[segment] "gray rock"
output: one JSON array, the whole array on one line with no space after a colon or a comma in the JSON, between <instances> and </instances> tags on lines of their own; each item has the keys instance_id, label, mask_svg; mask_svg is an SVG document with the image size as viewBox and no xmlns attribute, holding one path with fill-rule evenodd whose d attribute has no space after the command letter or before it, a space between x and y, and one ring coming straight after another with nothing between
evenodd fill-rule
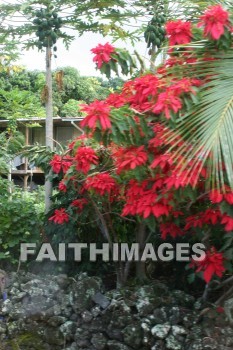
<instances>
[{"instance_id":1,"label":"gray rock","mask_svg":"<svg viewBox=\"0 0 233 350\"><path fill-rule=\"evenodd\" d=\"M142 343L142 332L140 324L133 323L135 324L127 326L122 330L122 332L125 345L126 344L136 349L139 349Z\"/></svg>"},{"instance_id":2,"label":"gray rock","mask_svg":"<svg viewBox=\"0 0 233 350\"><path fill-rule=\"evenodd\" d=\"M187 334L187 332L185 328L181 326L172 326L172 334L175 336L179 335L183 335Z\"/></svg>"},{"instance_id":3,"label":"gray rock","mask_svg":"<svg viewBox=\"0 0 233 350\"><path fill-rule=\"evenodd\" d=\"M157 338L162 339L166 338L169 332L170 332L171 326L168 324L159 324L155 326L151 329L151 331L152 335Z\"/></svg>"},{"instance_id":4,"label":"gray rock","mask_svg":"<svg viewBox=\"0 0 233 350\"><path fill-rule=\"evenodd\" d=\"M74 336L76 329L76 324L74 322L70 321L67 321L59 327L60 332L61 332L66 340L69 340L74 338Z\"/></svg>"},{"instance_id":5,"label":"gray rock","mask_svg":"<svg viewBox=\"0 0 233 350\"><path fill-rule=\"evenodd\" d=\"M107 342L107 338L102 334L104 333L97 333L99 334L94 334L91 339L91 343L94 347L95 348L98 350L104 350L106 348Z\"/></svg>"},{"instance_id":6,"label":"gray rock","mask_svg":"<svg viewBox=\"0 0 233 350\"><path fill-rule=\"evenodd\" d=\"M141 287L134 286L110 291L103 293L101 279L94 277L89 277L85 274L77 275L76 280L65 275L40 277L27 273L19 273L12 276L7 292L9 297L7 301L0 300L0 313L3 317L0 321L0 341L3 345L7 335L9 340L34 337L35 343L31 342L30 350L146 350L233 350L233 329L230 323L231 314L227 316L223 313L217 313L215 309L211 309L201 318L199 317L202 303L194 303L194 299L181 291L171 291L163 284L157 281ZM28 344L19 342L21 350L29 350ZM231 304L225 306L231 310Z\"/></svg>"},{"instance_id":7,"label":"gray rock","mask_svg":"<svg viewBox=\"0 0 233 350\"><path fill-rule=\"evenodd\" d=\"M192 341L191 346L190 344L187 348L187 350L203 350L202 340L197 340L193 342Z\"/></svg>"},{"instance_id":8,"label":"gray rock","mask_svg":"<svg viewBox=\"0 0 233 350\"><path fill-rule=\"evenodd\" d=\"M166 348L164 343L165 342L161 340L157 340L155 344L151 347L151 350L166 350Z\"/></svg>"},{"instance_id":9,"label":"gray rock","mask_svg":"<svg viewBox=\"0 0 233 350\"><path fill-rule=\"evenodd\" d=\"M84 311L81 315L83 322L90 323L93 318L93 317L92 313L88 311Z\"/></svg>"},{"instance_id":10,"label":"gray rock","mask_svg":"<svg viewBox=\"0 0 233 350\"><path fill-rule=\"evenodd\" d=\"M51 327L49 327L45 329L45 339L47 343L53 345L57 345L61 346L62 344L64 347L65 341L65 337L63 333L58 329L54 329Z\"/></svg>"},{"instance_id":11,"label":"gray rock","mask_svg":"<svg viewBox=\"0 0 233 350\"><path fill-rule=\"evenodd\" d=\"M92 307L93 303L92 298L101 288L101 282L98 278L84 277L77 282L72 284L72 288L71 295L73 301L72 306L74 311L77 312L81 312Z\"/></svg>"},{"instance_id":12,"label":"gray rock","mask_svg":"<svg viewBox=\"0 0 233 350\"><path fill-rule=\"evenodd\" d=\"M60 316L54 316L48 319L48 323L50 326L57 327L59 326L67 321L66 317Z\"/></svg>"},{"instance_id":13,"label":"gray rock","mask_svg":"<svg viewBox=\"0 0 233 350\"><path fill-rule=\"evenodd\" d=\"M1 312L2 315L8 315L11 311L13 309L13 305L11 300L9 299L8 299L4 301L3 304Z\"/></svg>"},{"instance_id":14,"label":"gray rock","mask_svg":"<svg viewBox=\"0 0 233 350\"><path fill-rule=\"evenodd\" d=\"M94 302L99 305L102 309L106 309L109 306L110 302L110 301L106 296L99 292L95 293L92 297L93 302Z\"/></svg>"},{"instance_id":15,"label":"gray rock","mask_svg":"<svg viewBox=\"0 0 233 350\"><path fill-rule=\"evenodd\" d=\"M123 340L123 335L121 330L115 329L107 329L106 332L109 338L115 340L122 342Z\"/></svg>"},{"instance_id":16,"label":"gray rock","mask_svg":"<svg viewBox=\"0 0 233 350\"><path fill-rule=\"evenodd\" d=\"M133 349L124 344L114 340L109 340L107 343L109 350L130 350Z\"/></svg>"},{"instance_id":17,"label":"gray rock","mask_svg":"<svg viewBox=\"0 0 233 350\"><path fill-rule=\"evenodd\" d=\"M160 308L155 309L153 313L154 317L154 324L162 324L167 322L168 320L168 316L166 311L164 307Z\"/></svg>"},{"instance_id":18,"label":"gray rock","mask_svg":"<svg viewBox=\"0 0 233 350\"><path fill-rule=\"evenodd\" d=\"M169 350L182 350L183 346L183 344L178 341L173 335L169 335L166 339L165 341L166 343L166 348Z\"/></svg>"}]
</instances>

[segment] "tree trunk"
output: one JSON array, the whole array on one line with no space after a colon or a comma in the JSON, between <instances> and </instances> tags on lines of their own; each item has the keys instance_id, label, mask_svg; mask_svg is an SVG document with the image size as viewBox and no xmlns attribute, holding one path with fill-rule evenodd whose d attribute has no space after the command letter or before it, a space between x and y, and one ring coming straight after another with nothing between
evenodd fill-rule
<instances>
[{"instance_id":1,"label":"tree trunk","mask_svg":"<svg viewBox=\"0 0 233 350\"><path fill-rule=\"evenodd\" d=\"M140 259L142 255L145 247L146 237L146 227L144 223L140 223L138 227L138 229L136 233L136 241L139 245L139 257ZM136 277L139 282L143 282L147 280L148 279L146 273L146 265L144 261L140 261L136 262Z\"/></svg>"},{"instance_id":2,"label":"tree trunk","mask_svg":"<svg viewBox=\"0 0 233 350\"><path fill-rule=\"evenodd\" d=\"M151 51L150 66L150 71L154 73L156 69L155 64L156 58L157 56L156 51L156 47L153 43L151 50L149 51Z\"/></svg>"},{"instance_id":3,"label":"tree trunk","mask_svg":"<svg viewBox=\"0 0 233 350\"><path fill-rule=\"evenodd\" d=\"M46 93L47 97L46 102L46 125L45 129L46 143L46 147L51 149L52 151L53 149L53 111L52 90L52 75L51 62L52 52L51 47L48 46L46 49ZM50 198L52 194L52 184L50 180L46 178L45 185L45 211L48 212L50 208L51 204L51 200Z\"/></svg>"}]
</instances>

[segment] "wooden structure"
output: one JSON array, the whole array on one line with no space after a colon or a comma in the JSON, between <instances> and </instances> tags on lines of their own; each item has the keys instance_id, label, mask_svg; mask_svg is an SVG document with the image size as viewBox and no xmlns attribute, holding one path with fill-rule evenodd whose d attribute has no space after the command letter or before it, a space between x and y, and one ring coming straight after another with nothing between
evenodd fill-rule
<instances>
[{"instance_id":1,"label":"wooden structure","mask_svg":"<svg viewBox=\"0 0 233 350\"><path fill-rule=\"evenodd\" d=\"M79 117L75 118L64 118L57 117L53 118L54 126L54 146L55 150L58 145L66 146L72 139L82 134L82 130L79 126L79 122L83 119ZM12 162L9 176L8 178L16 181L17 179L23 182L23 189L27 190L28 186L28 182L29 178L39 181L39 183L44 183L44 174L41 169L36 167L29 163L27 158L25 157L21 160L17 156L13 162ZM45 145L45 118L34 117L36 118L24 119L17 119L18 126L18 130L24 134L25 138L25 145L32 145L36 143L41 145ZM7 128L8 120L0 120L0 132L4 131Z\"/></svg>"}]
</instances>

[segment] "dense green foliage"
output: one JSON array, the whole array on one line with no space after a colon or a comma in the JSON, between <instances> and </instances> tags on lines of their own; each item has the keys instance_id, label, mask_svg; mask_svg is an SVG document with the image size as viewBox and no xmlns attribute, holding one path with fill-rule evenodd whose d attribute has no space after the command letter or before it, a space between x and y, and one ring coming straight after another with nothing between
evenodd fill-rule
<instances>
[{"instance_id":1,"label":"dense green foliage","mask_svg":"<svg viewBox=\"0 0 233 350\"><path fill-rule=\"evenodd\" d=\"M23 68L19 68L18 70L9 72L3 71L0 72L0 119L18 118L45 117L45 112L43 100L43 91L45 84L45 73L41 71L29 71ZM104 99L109 93L111 89L115 89L122 85L122 79L116 78L109 81L105 81L100 78L81 76L76 68L70 67L58 68L53 73L53 90L54 112L54 116L77 116L77 109L78 101L89 103L96 99Z\"/></svg>"},{"instance_id":2,"label":"dense green foliage","mask_svg":"<svg viewBox=\"0 0 233 350\"><path fill-rule=\"evenodd\" d=\"M20 243L33 242L38 243L41 239L42 220L44 209L42 194L40 192L28 193L22 192L22 190L15 188L11 197L7 191L8 183L0 178L1 189L0 194L0 210L1 214L0 219L0 259L4 259L7 263L14 264L18 263L20 252Z\"/></svg>"}]
</instances>

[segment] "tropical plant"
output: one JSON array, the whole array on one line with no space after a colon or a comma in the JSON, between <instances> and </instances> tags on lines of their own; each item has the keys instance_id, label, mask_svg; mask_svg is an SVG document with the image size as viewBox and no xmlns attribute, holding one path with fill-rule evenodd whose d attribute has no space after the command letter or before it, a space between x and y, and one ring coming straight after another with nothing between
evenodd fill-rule
<instances>
[{"instance_id":1,"label":"tropical plant","mask_svg":"<svg viewBox=\"0 0 233 350\"><path fill-rule=\"evenodd\" d=\"M58 185L59 192L54 199L54 212L49 214L49 226L59 227L71 224L81 227L89 220L95 220L103 236L111 245L115 242L140 242L141 249L150 235L164 240L169 236L176 241L203 242L206 246L206 254L203 260L186 265L188 269L192 268L210 286L225 273L226 279L218 288L232 282L232 239L233 223L232 212L233 194L228 169L231 165L229 153L220 156L218 152L229 150L232 144L227 145L230 139L230 129L232 98L230 69L232 43L230 14L219 5L214 5L206 10L200 19L198 27L205 27L203 32L186 21L170 21L165 25L170 46L169 51L170 57L160 66L154 74L147 73L125 83L120 93L112 94L104 101L95 101L83 107L86 117L80 124L86 130L86 134L73 142L65 154L54 156L50 163L56 179L60 181ZM111 65L112 53L107 46L106 56L103 51L92 51L98 56L94 59L100 67L104 65ZM124 266L117 266L119 282L125 282L129 269L129 263ZM211 190L205 189L210 177L215 187ZM138 264L139 277L143 277L143 264ZM191 43L194 38L199 39L203 36L205 41ZM215 186L224 179L224 188ZM213 170L215 165L223 178L217 176L218 172ZM190 282L195 274L191 273L189 277ZM125 235L120 231L125 227ZM224 300L225 294L218 302ZM215 116L211 120L210 113Z\"/></svg>"},{"instance_id":2,"label":"tropical plant","mask_svg":"<svg viewBox=\"0 0 233 350\"><path fill-rule=\"evenodd\" d=\"M4 193L1 186L0 199L0 207L1 211L0 218L0 257L2 265L9 266L9 264L13 265L19 263L20 255L20 243L26 243L30 242L39 243L41 240L44 206L41 206L41 198L35 191L33 194L24 192L20 189L15 188L10 198L6 188Z\"/></svg>"},{"instance_id":3,"label":"tropical plant","mask_svg":"<svg viewBox=\"0 0 233 350\"><path fill-rule=\"evenodd\" d=\"M209 75L206 69L197 74L199 63L205 65L206 60L211 64L216 64L212 57L213 47L222 55L222 47L229 48L231 43L229 14L220 6L215 6L206 10L199 25L204 25L204 34L207 38L205 47L196 44L198 49L198 56L193 57L193 53L189 48L193 36L190 23L180 20L166 23L166 28L170 45L170 57L154 74L148 73L125 83L120 94L111 94L105 101L96 101L83 107L86 117L81 123L88 133L70 145L69 152L62 155L55 155L50 163L57 178L61 180L58 187L60 192L55 199L55 211L49 221L57 225L70 223L82 225L95 214L99 230L110 244L124 240L129 242L136 241L131 232L136 232L136 240L144 247L148 234L156 235L165 240L169 235L174 239L187 239L191 242L196 240L205 242L207 249L204 261L190 264L199 275L202 271L204 280L209 284L214 276L222 277L224 272L232 273L232 242L223 245L223 241L233 229L231 209L233 195L228 183L223 192L216 189L209 192L204 188L209 176L209 162L203 166L199 149L199 161L190 157L177 157L177 152L184 148L192 151L192 145L176 132L177 123L201 103L209 110L205 98L209 93L210 87L216 84L216 74ZM100 68L104 65L111 65L112 53L117 51L104 46L92 51L98 56L95 60ZM120 282L125 282L130 265L126 264L122 273L122 266L118 267L118 277ZM221 13L218 25L211 24L205 19L214 12ZM124 220L131 220L133 216L125 236L119 229L125 226ZM143 264L138 264L139 277L143 277ZM189 134L196 132L188 128ZM201 36L200 29L196 35ZM180 43L184 44L181 50ZM196 276L191 274L190 279Z\"/></svg>"}]
</instances>

